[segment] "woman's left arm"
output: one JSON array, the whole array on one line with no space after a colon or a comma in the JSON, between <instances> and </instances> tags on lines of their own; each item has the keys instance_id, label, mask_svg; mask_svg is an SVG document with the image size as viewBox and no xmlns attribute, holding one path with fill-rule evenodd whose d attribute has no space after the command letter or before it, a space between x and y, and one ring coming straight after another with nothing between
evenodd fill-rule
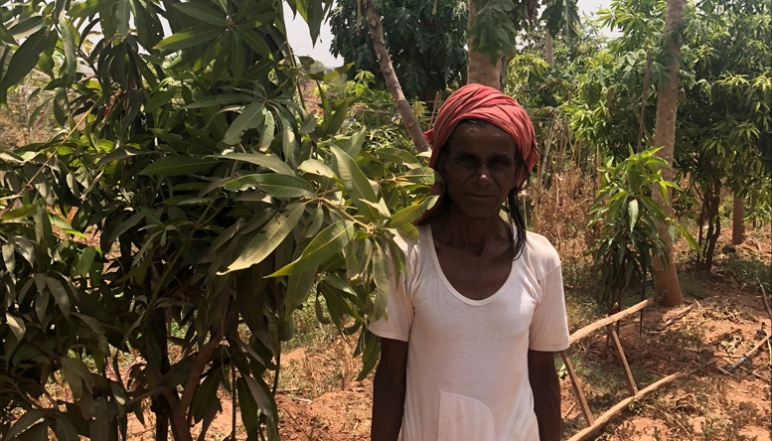
<instances>
[{"instance_id":1,"label":"woman's left arm","mask_svg":"<svg viewBox=\"0 0 772 441\"><path fill-rule=\"evenodd\" d=\"M537 417L540 436L540 441L559 441L561 436L561 400L559 379L554 364L554 352L528 350L528 362L529 378L534 398L534 409Z\"/></svg>"}]
</instances>

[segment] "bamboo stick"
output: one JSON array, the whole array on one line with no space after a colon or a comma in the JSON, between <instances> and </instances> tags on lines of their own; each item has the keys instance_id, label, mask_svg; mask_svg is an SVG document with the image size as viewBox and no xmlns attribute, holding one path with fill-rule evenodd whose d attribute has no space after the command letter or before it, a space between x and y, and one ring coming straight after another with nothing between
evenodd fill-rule
<instances>
[{"instance_id":1,"label":"bamboo stick","mask_svg":"<svg viewBox=\"0 0 772 441\"><path fill-rule=\"evenodd\" d=\"M583 415L588 425L592 425L594 423L595 419L588 405L585 395L576 375L571 361L566 351L561 351L560 353L569 375L575 394L578 398Z\"/></svg>"},{"instance_id":2,"label":"bamboo stick","mask_svg":"<svg viewBox=\"0 0 772 441\"><path fill-rule=\"evenodd\" d=\"M749 351L740 357L740 360L733 364L726 367L730 372L736 368L746 361L750 361L750 358L769 340L772 335L768 335L762 339Z\"/></svg>"},{"instance_id":3,"label":"bamboo stick","mask_svg":"<svg viewBox=\"0 0 772 441\"><path fill-rule=\"evenodd\" d=\"M629 316L654 303L655 302L654 298L650 298L633 306L608 317L597 321L573 333L570 337L570 344L572 345L583 338L595 331L603 328L608 325L619 321Z\"/></svg>"},{"instance_id":4,"label":"bamboo stick","mask_svg":"<svg viewBox=\"0 0 772 441\"><path fill-rule=\"evenodd\" d=\"M617 351L622 361L629 388L634 397L638 392L638 388L631 371L622 346L617 332L613 325L607 325L607 329L611 334L613 338Z\"/></svg>"},{"instance_id":5,"label":"bamboo stick","mask_svg":"<svg viewBox=\"0 0 772 441\"><path fill-rule=\"evenodd\" d=\"M641 390L634 396L629 397L618 403L596 419L592 425L582 430L569 439L569 441L582 441L588 439L594 433L607 424L612 418L617 416L623 412L633 401L639 400L647 396L666 385L671 383L685 374L682 371L663 378L656 382Z\"/></svg>"}]
</instances>

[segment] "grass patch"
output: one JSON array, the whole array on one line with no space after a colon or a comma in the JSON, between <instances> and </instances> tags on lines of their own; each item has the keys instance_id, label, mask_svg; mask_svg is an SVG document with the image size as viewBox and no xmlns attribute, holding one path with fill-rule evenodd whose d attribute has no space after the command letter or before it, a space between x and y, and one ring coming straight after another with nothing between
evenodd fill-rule
<instances>
[{"instance_id":1,"label":"grass patch","mask_svg":"<svg viewBox=\"0 0 772 441\"><path fill-rule=\"evenodd\" d=\"M361 358L352 356L357 339L357 334L348 336L342 335L332 323L321 323L317 315L314 296L312 295L302 307L294 312L295 330L293 338L283 344L282 353L281 373L279 379L279 390L309 399L313 399L327 392L345 389L354 379L361 368ZM320 309L327 314L324 298L320 297Z\"/></svg>"},{"instance_id":2,"label":"grass patch","mask_svg":"<svg viewBox=\"0 0 772 441\"><path fill-rule=\"evenodd\" d=\"M724 264L731 270L734 277L743 288L754 293L761 292L759 283L760 281L766 293L772 293L772 264L764 261L754 256L748 258L744 258L734 253L729 255Z\"/></svg>"},{"instance_id":3,"label":"grass patch","mask_svg":"<svg viewBox=\"0 0 772 441\"><path fill-rule=\"evenodd\" d=\"M283 344L283 352L291 351L298 348L302 348L308 351L315 351L326 347L340 335L338 331L333 324L327 324L321 323L317 315L315 307L315 297L312 295L300 308L294 312L293 317L295 321L295 332L292 338ZM326 303L324 298L320 295L319 300L322 311L326 311Z\"/></svg>"}]
</instances>

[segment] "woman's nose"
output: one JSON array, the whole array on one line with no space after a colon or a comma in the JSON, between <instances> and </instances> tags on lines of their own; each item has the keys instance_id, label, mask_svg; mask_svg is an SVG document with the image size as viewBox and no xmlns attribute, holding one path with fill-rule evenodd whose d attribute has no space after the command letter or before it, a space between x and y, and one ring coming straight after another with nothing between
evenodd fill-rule
<instances>
[{"instance_id":1,"label":"woman's nose","mask_svg":"<svg viewBox=\"0 0 772 441\"><path fill-rule=\"evenodd\" d=\"M477 182L479 186L486 186L490 184L490 171L488 168L487 163L483 163L478 169L477 176Z\"/></svg>"}]
</instances>

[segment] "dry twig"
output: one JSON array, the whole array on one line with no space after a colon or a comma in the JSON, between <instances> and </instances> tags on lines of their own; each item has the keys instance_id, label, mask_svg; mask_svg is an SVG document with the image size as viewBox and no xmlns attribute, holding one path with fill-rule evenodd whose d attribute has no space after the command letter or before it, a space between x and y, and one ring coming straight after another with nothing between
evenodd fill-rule
<instances>
[{"instance_id":1,"label":"dry twig","mask_svg":"<svg viewBox=\"0 0 772 441\"><path fill-rule=\"evenodd\" d=\"M675 314L674 315L674 316L669 319L660 326L659 329L661 331L665 329L679 319L688 313L694 306L695 305L690 305Z\"/></svg>"}]
</instances>

